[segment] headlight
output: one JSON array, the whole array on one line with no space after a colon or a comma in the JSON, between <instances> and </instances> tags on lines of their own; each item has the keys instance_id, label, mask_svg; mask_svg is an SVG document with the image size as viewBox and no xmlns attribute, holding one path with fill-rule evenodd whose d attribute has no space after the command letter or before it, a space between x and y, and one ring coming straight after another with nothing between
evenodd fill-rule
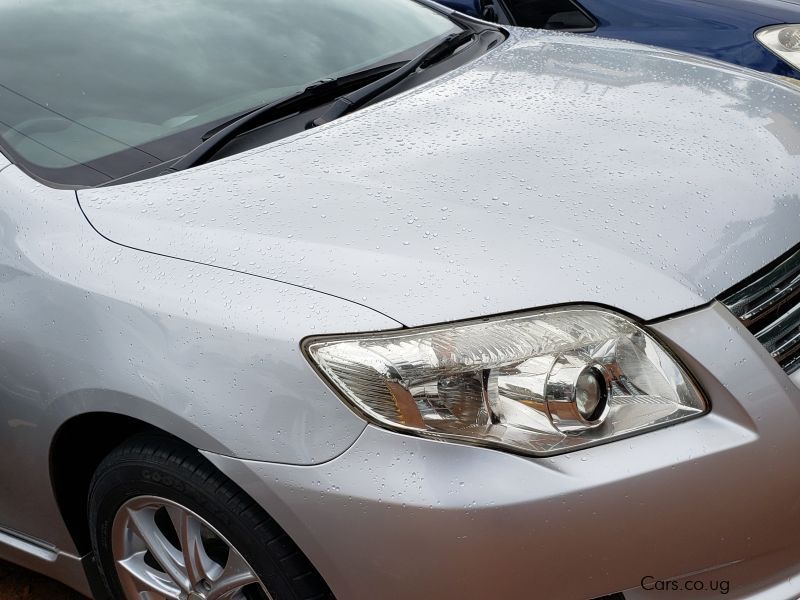
<instances>
[{"instance_id":1,"label":"headlight","mask_svg":"<svg viewBox=\"0 0 800 600\"><path fill-rule=\"evenodd\" d=\"M418 435L508 449L530 455L550 455L604 442L680 421L704 413L708 407L702 394L678 362L652 336L631 321L613 312L589 307L555 309L486 320L372 334L309 338L303 344L306 354L343 398L369 420L389 428Z\"/></svg>"},{"instance_id":2,"label":"headlight","mask_svg":"<svg viewBox=\"0 0 800 600\"><path fill-rule=\"evenodd\" d=\"M757 40L769 50L788 63L794 68L800 70L800 25L794 24L786 24L766 27L757 31L755 35Z\"/></svg>"}]
</instances>

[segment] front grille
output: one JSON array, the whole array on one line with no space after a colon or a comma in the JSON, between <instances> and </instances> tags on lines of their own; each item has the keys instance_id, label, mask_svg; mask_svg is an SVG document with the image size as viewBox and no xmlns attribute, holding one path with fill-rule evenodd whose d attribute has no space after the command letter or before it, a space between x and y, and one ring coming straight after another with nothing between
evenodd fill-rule
<instances>
[{"instance_id":1,"label":"front grille","mask_svg":"<svg viewBox=\"0 0 800 600\"><path fill-rule=\"evenodd\" d=\"M788 374L800 369L800 250L796 250L765 269L746 282L723 295L720 299L742 322L774 357Z\"/></svg>"}]
</instances>

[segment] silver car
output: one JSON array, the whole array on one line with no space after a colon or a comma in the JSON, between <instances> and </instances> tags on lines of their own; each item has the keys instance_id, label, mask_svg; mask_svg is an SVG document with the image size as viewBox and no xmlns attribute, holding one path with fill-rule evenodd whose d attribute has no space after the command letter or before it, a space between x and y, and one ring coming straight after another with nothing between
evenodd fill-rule
<instances>
[{"instance_id":1,"label":"silver car","mask_svg":"<svg viewBox=\"0 0 800 600\"><path fill-rule=\"evenodd\" d=\"M797 598L800 590L800 179L800 92L768 75L656 48L542 31L503 29L412 0L170 0L122 1L2 0L0 9L0 557L51 576L98 600L410 599Z\"/></svg>"}]
</instances>

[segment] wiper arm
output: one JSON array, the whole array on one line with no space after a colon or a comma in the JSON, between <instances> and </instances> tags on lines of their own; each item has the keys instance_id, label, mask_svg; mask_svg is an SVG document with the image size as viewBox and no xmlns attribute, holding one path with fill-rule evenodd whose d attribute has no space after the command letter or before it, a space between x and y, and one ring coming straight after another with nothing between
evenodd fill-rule
<instances>
[{"instance_id":1,"label":"wiper arm","mask_svg":"<svg viewBox=\"0 0 800 600\"><path fill-rule=\"evenodd\" d=\"M175 172L187 169L209 161L223 148L240 134L283 117L313 108L326 98L333 98L341 88L351 86L367 79L380 78L348 94L338 96L328 111L312 122L310 126L318 126L338 118L367 104L396 85L415 72L437 62L450 55L476 36L476 31L470 28L463 31L448 35L418 56L405 63L394 63L332 79L319 81L288 97L257 107L204 136L203 142L171 165L166 171Z\"/></svg>"},{"instance_id":2,"label":"wiper arm","mask_svg":"<svg viewBox=\"0 0 800 600\"><path fill-rule=\"evenodd\" d=\"M321 80L290 96L266 104L251 110L205 135L201 143L170 166L166 172L176 172L207 162L225 146L242 133L271 122L285 115L295 114L316 106L324 99L332 98L343 89L367 80L372 80L403 67L406 62L387 64L350 74L334 79Z\"/></svg>"},{"instance_id":3,"label":"wiper arm","mask_svg":"<svg viewBox=\"0 0 800 600\"><path fill-rule=\"evenodd\" d=\"M457 33L450 34L418 56L412 59L403 66L381 79L346 95L338 97L332 106L321 116L313 120L311 125L315 127L328 123L362 107L369 103L398 84L416 71L427 67L454 53L458 48L470 41L477 35L475 30L469 29Z\"/></svg>"}]
</instances>

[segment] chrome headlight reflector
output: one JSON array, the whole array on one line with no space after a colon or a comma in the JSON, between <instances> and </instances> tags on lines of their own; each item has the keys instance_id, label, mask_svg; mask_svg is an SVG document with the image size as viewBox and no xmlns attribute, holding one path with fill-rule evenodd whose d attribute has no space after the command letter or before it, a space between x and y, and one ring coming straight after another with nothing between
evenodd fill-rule
<instances>
[{"instance_id":1,"label":"chrome headlight reflector","mask_svg":"<svg viewBox=\"0 0 800 600\"><path fill-rule=\"evenodd\" d=\"M800 25L796 24L783 24L779 25L769 26L761 29L756 32L755 36L758 41L769 50L794 68L800 70Z\"/></svg>"},{"instance_id":2,"label":"chrome headlight reflector","mask_svg":"<svg viewBox=\"0 0 800 600\"><path fill-rule=\"evenodd\" d=\"M608 310L589 307L555 309L470 322L370 334L313 337L303 342L304 351L319 371L350 405L372 422L399 431L479 445L498 447L529 455L551 455L668 425L706 412L708 406L702 394L682 366L650 334L629 319Z\"/></svg>"}]
</instances>

